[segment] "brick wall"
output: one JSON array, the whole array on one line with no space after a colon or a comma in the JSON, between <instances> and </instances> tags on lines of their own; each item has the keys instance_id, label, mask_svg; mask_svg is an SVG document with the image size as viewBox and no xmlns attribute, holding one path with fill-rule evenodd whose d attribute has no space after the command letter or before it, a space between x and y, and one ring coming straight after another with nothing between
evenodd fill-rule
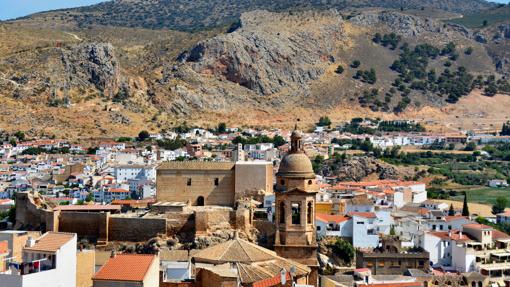
<instances>
[{"instance_id":1,"label":"brick wall","mask_svg":"<svg viewBox=\"0 0 510 287\"><path fill-rule=\"evenodd\" d=\"M234 206L235 180L234 169L228 170L161 170L157 170L157 201L184 202L190 202L191 205L198 205L198 198L203 196L205 205ZM214 183L217 178L217 185Z\"/></svg>"},{"instance_id":2,"label":"brick wall","mask_svg":"<svg viewBox=\"0 0 510 287\"><path fill-rule=\"evenodd\" d=\"M160 234L167 234L166 218L134 218L111 216L109 219L109 240L114 241L128 241L137 242L146 241Z\"/></svg>"},{"instance_id":3,"label":"brick wall","mask_svg":"<svg viewBox=\"0 0 510 287\"><path fill-rule=\"evenodd\" d=\"M67 211L60 213L58 231L63 232L77 233L79 238L86 238L93 241L98 240L102 240L107 239L108 233L108 219L111 213L107 212L96 213L94 212L71 212Z\"/></svg>"}]
</instances>

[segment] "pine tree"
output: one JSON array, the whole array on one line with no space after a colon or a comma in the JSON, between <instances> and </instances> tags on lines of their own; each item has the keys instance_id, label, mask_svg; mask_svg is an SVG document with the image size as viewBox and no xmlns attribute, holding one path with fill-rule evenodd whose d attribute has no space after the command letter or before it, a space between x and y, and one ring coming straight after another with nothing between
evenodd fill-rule
<instances>
[{"instance_id":1,"label":"pine tree","mask_svg":"<svg viewBox=\"0 0 510 287\"><path fill-rule=\"evenodd\" d=\"M448 210L448 214L449 216L453 216L455 215L455 211L452 203L450 206L449 212Z\"/></svg>"},{"instance_id":2,"label":"pine tree","mask_svg":"<svg viewBox=\"0 0 510 287\"><path fill-rule=\"evenodd\" d=\"M465 192L464 197L464 199L462 212L462 216L469 216L470 214L468 206L467 194Z\"/></svg>"}]
</instances>

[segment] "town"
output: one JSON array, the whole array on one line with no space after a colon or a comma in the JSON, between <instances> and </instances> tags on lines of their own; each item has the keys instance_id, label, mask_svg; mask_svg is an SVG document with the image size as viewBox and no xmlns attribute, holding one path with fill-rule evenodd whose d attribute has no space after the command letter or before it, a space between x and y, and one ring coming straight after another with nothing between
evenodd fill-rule
<instances>
[{"instance_id":1,"label":"town","mask_svg":"<svg viewBox=\"0 0 510 287\"><path fill-rule=\"evenodd\" d=\"M293 130L264 130L232 128L221 122L214 130L182 125L157 135L142 131L137 137L87 141L83 144L63 140L44 138L28 139L24 133L4 134L4 143L1 147L0 190L0 286L145 286L469 286L509 286L510 282L510 212L506 210L507 201L492 206L492 213L472 209L476 204L468 200L468 191L461 194L455 205L443 197L442 191L432 188L439 179L427 180L426 172L416 168L414 176L400 176L397 171L362 171L361 176L352 173L350 161L391 159L396 161L406 157L401 154L443 153L456 152L474 162L489 162L490 157L502 156L487 147L510 144L506 123L501 131L469 131L452 134L433 134L411 121L387 122L360 118L333 128L327 117L321 117L316 127L305 132L301 131L298 122ZM505 179L495 177L482 184L505 191L508 185ZM330 172L339 165L340 172Z\"/></svg>"}]
</instances>

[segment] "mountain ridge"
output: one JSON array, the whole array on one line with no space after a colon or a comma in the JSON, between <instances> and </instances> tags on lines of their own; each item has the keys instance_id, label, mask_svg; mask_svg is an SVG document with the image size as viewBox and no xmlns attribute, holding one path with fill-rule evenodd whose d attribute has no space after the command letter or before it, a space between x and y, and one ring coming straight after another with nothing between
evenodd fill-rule
<instances>
[{"instance_id":1,"label":"mountain ridge","mask_svg":"<svg viewBox=\"0 0 510 287\"><path fill-rule=\"evenodd\" d=\"M63 22L73 23L82 28L92 25L98 25L160 29L164 28L185 31L192 31L225 25L237 21L242 13L257 10L266 10L278 12L289 10L334 9L376 7L396 9L420 9L425 7L460 13L468 13L495 7L496 4L482 0L355 0L351 1L343 0L331 0L327 1L313 0L284 0L280 1L264 0L196 0L192 1L176 0L114 0L84 7L37 13L20 19L33 19L41 18L57 20L59 17Z\"/></svg>"}]
</instances>

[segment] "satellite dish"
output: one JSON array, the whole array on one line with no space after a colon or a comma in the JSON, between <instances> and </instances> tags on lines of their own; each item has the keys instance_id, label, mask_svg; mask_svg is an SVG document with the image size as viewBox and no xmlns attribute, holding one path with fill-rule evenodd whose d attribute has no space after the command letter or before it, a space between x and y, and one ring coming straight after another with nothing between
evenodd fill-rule
<instances>
[{"instance_id":1,"label":"satellite dish","mask_svg":"<svg viewBox=\"0 0 510 287\"><path fill-rule=\"evenodd\" d=\"M287 272L283 267L280 273L281 273L281 284L283 287L286 283L286 278Z\"/></svg>"}]
</instances>

